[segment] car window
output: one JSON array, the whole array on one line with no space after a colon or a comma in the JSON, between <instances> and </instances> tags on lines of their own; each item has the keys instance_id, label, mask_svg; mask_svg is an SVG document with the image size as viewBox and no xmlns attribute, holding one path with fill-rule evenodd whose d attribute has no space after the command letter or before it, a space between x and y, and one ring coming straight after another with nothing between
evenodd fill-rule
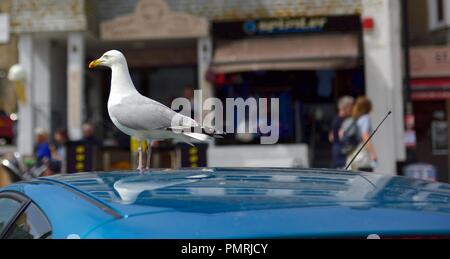
<instances>
[{"instance_id":1,"label":"car window","mask_svg":"<svg viewBox=\"0 0 450 259\"><path fill-rule=\"evenodd\" d=\"M10 198L0 198L0 233L2 233L4 229L13 218L17 212L18 212L21 207L22 204L18 201Z\"/></svg>"},{"instance_id":2,"label":"car window","mask_svg":"<svg viewBox=\"0 0 450 259\"><path fill-rule=\"evenodd\" d=\"M46 217L38 207L31 202L27 208L14 223L11 228L5 236L5 238L10 239L44 239L51 238L51 227Z\"/></svg>"}]
</instances>

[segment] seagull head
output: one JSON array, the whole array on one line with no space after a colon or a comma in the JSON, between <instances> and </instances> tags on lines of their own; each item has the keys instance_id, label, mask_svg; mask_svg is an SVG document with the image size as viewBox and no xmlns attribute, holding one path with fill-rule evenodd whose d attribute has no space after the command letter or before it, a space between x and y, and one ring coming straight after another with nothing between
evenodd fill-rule
<instances>
[{"instance_id":1,"label":"seagull head","mask_svg":"<svg viewBox=\"0 0 450 259\"><path fill-rule=\"evenodd\" d=\"M124 56L120 51L115 50L111 50L106 52L99 58L89 63L89 68L93 68L97 66L102 66L111 67L116 64L126 64L126 60Z\"/></svg>"}]
</instances>

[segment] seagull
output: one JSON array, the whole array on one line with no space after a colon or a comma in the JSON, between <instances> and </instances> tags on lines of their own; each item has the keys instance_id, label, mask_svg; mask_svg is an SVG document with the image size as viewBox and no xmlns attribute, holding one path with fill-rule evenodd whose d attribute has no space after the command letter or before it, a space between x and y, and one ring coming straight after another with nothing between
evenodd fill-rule
<instances>
[{"instance_id":1,"label":"seagull","mask_svg":"<svg viewBox=\"0 0 450 259\"><path fill-rule=\"evenodd\" d=\"M128 68L127 62L125 57L120 51L114 50L110 50L103 54L100 58L90 62L89 68L94 68L98 66L105 66L111 68L111 87L107 106L109 115L112 122L119 130L128 135L134 137L138 140L138 166L137 170L142 173L144 169L142 145L147 140L147 154L146 169L149 169L150 165L151 147L154 140L160 140L171 139L186 143L193 146L192 141L207 141L212 136L203 133L191 132L193 128L199 127L199 124L191 118L176 112L164 105L158 102L140 94L136 89L131 79Z\"/></svg>"}]
</instances>

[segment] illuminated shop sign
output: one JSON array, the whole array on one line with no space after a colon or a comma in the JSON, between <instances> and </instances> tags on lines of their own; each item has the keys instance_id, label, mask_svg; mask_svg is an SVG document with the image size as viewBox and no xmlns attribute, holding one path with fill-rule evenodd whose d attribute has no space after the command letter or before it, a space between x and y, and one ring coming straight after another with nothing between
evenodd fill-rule
<instances>
[{"instance_id":1,"label":"illuminated shop sign","mask_svg":"<svg viewBox=\"0 0 450 259\"><path fill-rule=\"evenodd\" d=\"M352 15L350 16L325 16L303 17L280 18L262 19L254 19L242 21L230 21L213 23L212 29L214 37L219 38L238 38L261 35L286 34L311 33L326 32L360 32L362 27L360 17L356 15Z\"/></svg>"},{"instance_id":2,"label":"illuminated shop sign","mask_svg":"<svg viewBox=\"0 0 450 259\"><path fill-rule=\"evenodd\" d=\"M302 17L304 18L282 19L276 19L256 21L254 20L250 20L243 23L243 29L246 33L250 35L257 34L268 34L283 33L306 32L318 32L323 30L329 18L323 17L310 18Z\"/></svg>"},{"instance_id":3,"label":"illuminated shop sign","mask_svg":"<svg viewBox=\"0 0 450 259\"><path fill-rule=\"evenodd\" d=\"M195 146L191 146L186 144L179 144L178 147L180 148L181 152L181 167L187 167L192 168L203 167L207 166L207 154L206 156L208 144L200 143L196 143L196 145Z\"/></svg>"},{"instance_id":4,"label":"illuminated shop sign","mask_svg":"<svg viewBox=\"0 0 450 259\"><path fill-rule=\"evenodd\" d=\"M96 147L91 144L85 143L82 141L72 141L67 143L67 147L66 156L67 166L66 171L69 173L82 172L91 171L95 170L94 163L95 165L94 156L96 151Z\"/></svg>"}]
</instances>

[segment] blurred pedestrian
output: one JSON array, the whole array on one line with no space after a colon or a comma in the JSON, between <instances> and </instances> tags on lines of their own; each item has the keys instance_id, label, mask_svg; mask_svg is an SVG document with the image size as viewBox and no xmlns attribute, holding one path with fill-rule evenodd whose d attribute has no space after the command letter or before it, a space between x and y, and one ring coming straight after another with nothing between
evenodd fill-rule
<instances>
[{"instance_id":1,"label":"blurred pedestrian","mask_svg":"<svg viewBox=\"0 0 450 259\"><path fill-rule=\"evenodd\" d=\"M48 163L51 159L51 154L50 145L48 139L48 135L43 129L39 128L38 127L35 131L35 136L37 145L35 155L36 153L36 161L38 166L43 165L41 164Z\"/></svg>"},{"instance_id":2,"label":"blurred pedestrian","mask_svg":"<svg viewBox=\"0 0 450 259\"><path fill-rule=\"evenodd\" d=\"M183 110L182 114L189 117L194 118L196 110L197 107L195 106L194 97L194 88L188 85L186 85L183 90L183 97L190 101L190 110L186 111Z\"/></svg>"},{"instance_id":3,"label":"blurred pedestrian","mask_svg":"<svg viewBox=\"0 0 450 259\"><path fill-rule=\"evenodd\" d=\"M96 138L94 130L94 127L89 123L84 123L82 128L83 134L83 141L85 144L97 146L97 147L101 146L101 145L100 141Z\"/></svg>"},{"instance_id":4,"label":"blurred pedestrian","mask_svg":"<svg viewBox=\"0 0 450 259\"><path fill-rule=\"evenodd\" d=\"M54 143L51 148L52 152L52 160L57 164L59 168L59 172L57 173L65 173L66 169L66 145L68 140L68 136L66 131L62 129L57 129L54 134Z\"/></svg>"},{"instance_id":5,"label":"blurred pedestrian","mask_svg":"<svg viewBox=\"0 0 450 259\"><path fill-rule=\"evenodd\" d=\"M332 155L331 168L341 168L345 167L346 159L346 154L342 151L343 145L342 141L339 137L339 132L341 129L344 121L351 116L354 100L354 98L350 96L342 96L338 101L338 113L333 119L330 132L329 133L329 140L332 144Z\"/></svg>"},{"instance_id":6,"label":"blurred pedestrian","mask_svg":"<svg viewBox=\"0 0 450 259\"><path fill-rule=\"evenodd\" d=\"M372 128L371 121L369 115L372 109L372 104L370 100L365 96L361 96L356 99L353 109L352 113L352 117L356 123L357 127L357 134L359 143L356 149L348 156L348 160L352 159L352 158L360 148L369 138L373 130ZM366 171L372 172L378 163L377 161L377 157L373 143L369 140L366 145L357 156L352 164L351 169L355 170Z\"/></svg>"},{"instance_id":7,"label":"blurred pedestrian","mask_svg":"<svg viewBox=\"0 0 450 259\"><path fill-rule=\"evenodd\" d=\"M183 94L184 98L188 99L191 102L193 102L194 98L194 88L192 86L188 85L186 85L183 90Z\"/></svg>"}]
</instances>

